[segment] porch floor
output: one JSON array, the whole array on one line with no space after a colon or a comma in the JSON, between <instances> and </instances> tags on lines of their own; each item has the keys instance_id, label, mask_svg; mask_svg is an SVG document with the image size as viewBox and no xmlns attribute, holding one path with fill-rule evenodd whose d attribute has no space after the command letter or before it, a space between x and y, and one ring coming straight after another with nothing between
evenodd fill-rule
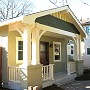
<instances>
[{"instance_id":1,"label":"porch floor","mask_svg":"<svg viewBox=\"0 0 90 90\"><path fill-rule=\"evenodd\" d=\"M77 75L75 74L77 73L70 74L72 75L67 75L67 72L58 72L60 73L55 73L54 76L54 80L49 80L43 81L42 86L42 88L49 86L53 84L61 85L69 82L74 80Z\"/></svg>"}]
</instances>

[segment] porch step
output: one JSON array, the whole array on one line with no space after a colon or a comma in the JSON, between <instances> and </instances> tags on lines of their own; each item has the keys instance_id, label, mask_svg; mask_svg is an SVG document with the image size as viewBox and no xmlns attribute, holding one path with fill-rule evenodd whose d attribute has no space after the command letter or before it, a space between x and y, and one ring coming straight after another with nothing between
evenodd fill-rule
<instances>
[{"instance_id":1,"label":"porch step","mask_svg":"<svg viewBox=\"0 0 90 90\"><path fill-rule=\"evenodd\" d=\"M8 87L9 89L20 90L20 83L14 82L8 82Z\"/></svg>"},{"instance_id":2,"label":"porch step","mask_svg":"<svg viewBox=\"0 0 90 90\"><path fill-rule=\"evenodd\" d=\"M51 80L43 81L42 88L44 88L48 86L51 86L53 84L57 84L59 86L66 83L70 82L74 80L76 76L76 72L75 74L68 75L65 73L59 73L55 75L54 80Z\"/></svg>"}]
</instances>

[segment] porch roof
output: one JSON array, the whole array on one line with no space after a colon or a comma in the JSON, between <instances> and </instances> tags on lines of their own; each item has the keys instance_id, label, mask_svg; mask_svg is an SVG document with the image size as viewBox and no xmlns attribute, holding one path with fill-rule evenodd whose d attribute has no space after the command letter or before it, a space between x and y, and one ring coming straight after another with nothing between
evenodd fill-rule
<instances>
[{"instance_id":1,"label":"porch roof","mask_svg":"<svg viewBox=\"0 0 90 90\"><path fill-rule=\"evenodd\" d=\"M80 34L80 33L77 29L73 24L60 19L50 15L45 15L47 16L41 16L43 17L36 18L35 22L37 22L41 24L42 24L56 28L60 29L71 32L76 34Z\"/></svg>"},{"instance_id":2,"label":"porch roof","mask_svg":"<svg viewBox=\"0 0 90 90\"><path fill-rule=\"evenodd\" d=\"M84 39L87 35L84 29L81 24L76 17L72 11L67 4L66 6L65 6L63 6L61 7L48 10L35 13L24 16L23 16L9 20L2 22L0 22L0 27L8 25L13 23L20 22L20 21L27 24L31 25L35 25L35 22L36 18L37 18L51 14L50 15L53 13L60 12L66 13L67 16L75 27L77 28L78 32L80 32L80 34Z\"/></svg>"},{"instance_id":3,"label":"porch roof","mask_svg":"<svg viewBox=\"0 0 90 90\"><path fill-rule=\"evenodd\" d=\"M51 15L51 14L59 12L59 13L63 12L61 13L65 13L66 16L67 14L67 16L72 23L75 27L75 29L76 27L82 38L83 36L83 38L87 37L87 35L84 29L79 21L72 11L67 4L66 6L64 6L57 8L52 9L43 11L36 13L25 16L23 20L25 20L23 21L30 24L35 23L35 21L36 19L47 15ZM29 19L30 18L32 19Z\"/></svg>"}]
</instances>

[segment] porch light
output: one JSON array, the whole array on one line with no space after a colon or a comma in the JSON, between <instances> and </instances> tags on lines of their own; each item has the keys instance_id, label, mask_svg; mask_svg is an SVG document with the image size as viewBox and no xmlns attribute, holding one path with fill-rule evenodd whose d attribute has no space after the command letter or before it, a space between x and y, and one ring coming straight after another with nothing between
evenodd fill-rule
<instances>
[{"instance_id":1,"label":"porch light","mask_svg":"<svg viewBox=\"0 0 90 90\"><path fill-rule=\"evenodd\" d=\"M53 48L53 44L51 43L50 42L50 47Z\"/></svg>"}]
</instances>

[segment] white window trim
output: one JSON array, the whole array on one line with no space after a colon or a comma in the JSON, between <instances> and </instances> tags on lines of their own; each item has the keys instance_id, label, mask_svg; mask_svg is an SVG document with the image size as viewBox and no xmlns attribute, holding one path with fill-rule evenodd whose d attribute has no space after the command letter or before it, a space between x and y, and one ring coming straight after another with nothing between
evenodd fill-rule
<instances>
[{"instance_id":1,"label":"white window trim","mask_svg":"<svg viewBox=\"0 0 90 90\"><path fill-rule=\"evenodd\" d=\"M86 52L87 56L90 56L90 54L87 53L87 50ZM86 50L89 48L90 48L90 47L87 47Z\"/></svg>"},{"instance_id":2,"label":"white window trim","mask_svg":"<svg viewBox=\"0 0 90 90\"><path fill-rule=\"evenodd\" d=\"M18 60L18 41L22 41L24 40L20 37L16 37L16 63L19 64L23 63L23 60Z\"/></svg>"},{"instance_id":3,"label":"white window trim","mask_svg":"<svg viewBox=\"0 0 90 90\"><path fill-rule=\"evenodd\" d=\"M53 58L54 62L61 62L61 42L53 42ZM55 50L54 52L55 49L54 44L59 44L60 46L60 59L59 60L55 60L55 52L54 54Z\"/></svg>"}]
</instances>

